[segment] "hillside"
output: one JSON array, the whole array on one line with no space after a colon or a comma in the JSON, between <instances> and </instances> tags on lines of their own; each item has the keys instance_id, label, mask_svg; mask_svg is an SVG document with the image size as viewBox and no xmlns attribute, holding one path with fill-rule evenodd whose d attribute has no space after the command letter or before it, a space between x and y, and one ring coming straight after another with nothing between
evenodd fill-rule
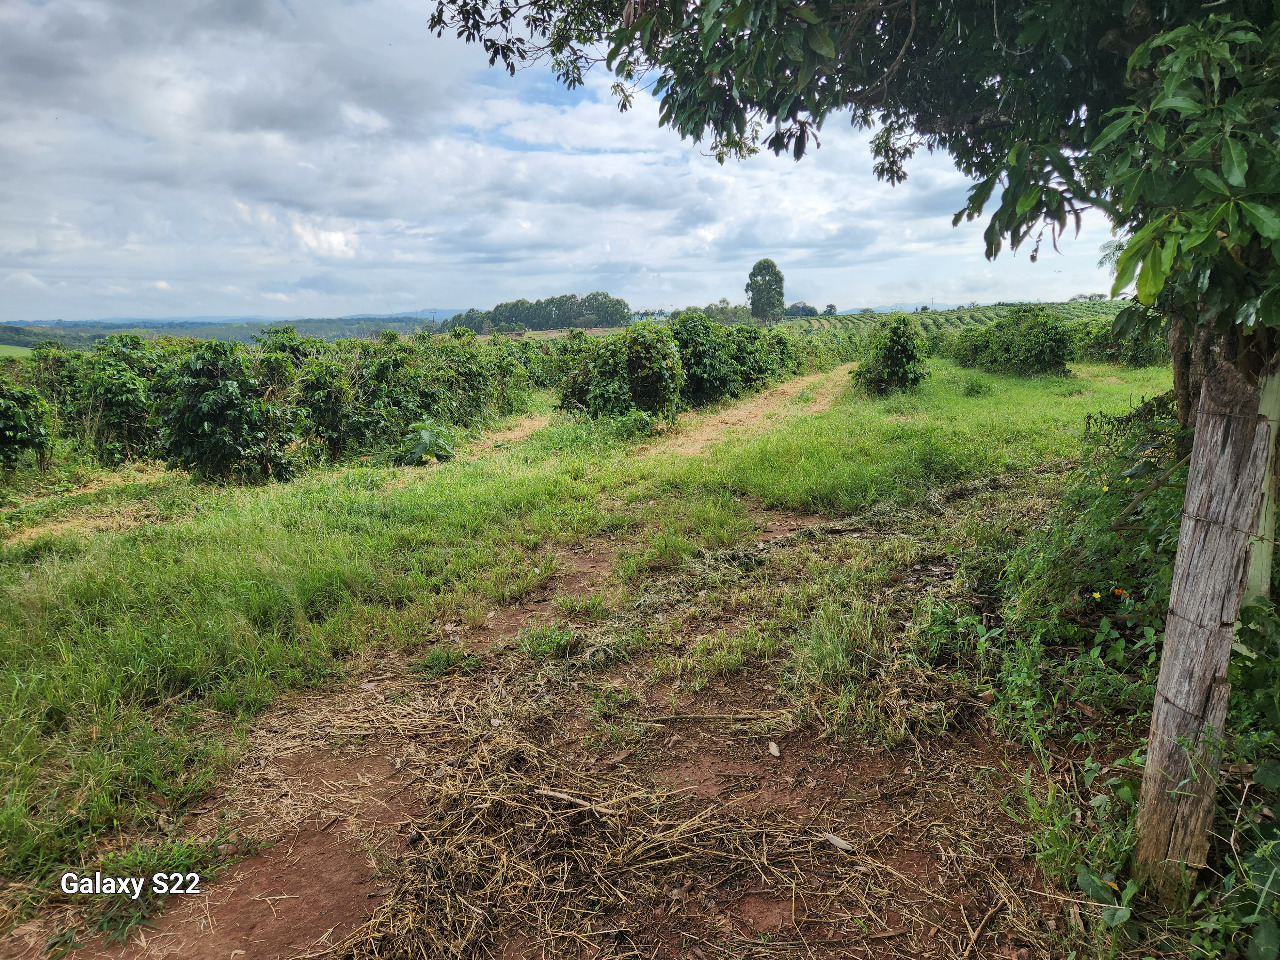
<instances>
[{"instance_id":1,"label":"hillside","mask_svg":"<svg viewBox=\"0 0 1280 960\"><path fill-rule=\"evenodd\" d=\"M992 305L941 310L922 311L911 314L925 333L949 329L955 330L969 325L989 323L1004 315L1013 307L1027 305L1019 303L998 303ZM1050 308L1067 320L1113 318L1125 305L1124 301L1091 301L1050 302L1036 305ZM784 324L805 331L826 331L859 330L876 319L877 314L842 314L833 316L828 315L787 320Z\"/></svg>"}]
</instances>

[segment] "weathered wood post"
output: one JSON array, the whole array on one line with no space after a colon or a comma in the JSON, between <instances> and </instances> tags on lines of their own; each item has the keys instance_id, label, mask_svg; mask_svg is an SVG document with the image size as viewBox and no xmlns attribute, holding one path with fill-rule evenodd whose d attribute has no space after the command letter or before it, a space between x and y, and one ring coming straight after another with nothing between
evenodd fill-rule
<instances>
[{"instance_id":1,"label":"weathered wood post","mask_svg":"<svg viewBox=\"0 0 1280 960\"><path fill-rule=\"evenodd\" d=\"M1184 878L1204 866L1212 821L1222 734L1229 691L1227 671L1240 605L1269 592L1276 505L1275 440L1280 413L1280 379L1273 368L1263 371L1255 387L1230 363L1220 362L1205 378L1200 399L1151 726L1138 815L1138 840L1134 855L1135 873L1151 881L1157 893L1166 900L1176 897Z\"/></svg>"}]
</instances>

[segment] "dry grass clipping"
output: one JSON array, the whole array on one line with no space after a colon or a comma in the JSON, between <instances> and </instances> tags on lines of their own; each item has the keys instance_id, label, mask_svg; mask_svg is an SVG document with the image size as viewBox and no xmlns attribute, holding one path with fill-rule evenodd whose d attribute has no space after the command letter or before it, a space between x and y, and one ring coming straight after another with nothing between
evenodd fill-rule
<instances>
[{"instance_id":1,"label":"dry grass clipping","mask_svg":"<svg viewBox=\"0 0 1280 960\"><path fill-rule=\"evenodd\" d=\"M826 836L774 817L767 826L717 806L701 807L621 777L587 777L558 762L554 755L515 735L498 733L479 744L471 755L441 769L425 793L428 810L413 834L397 889L371 919L329 954L346 958L445 958L465 960L500 957L511 944L524 956L653 957L656 915L678 943L685 923L684 906L699 910L709 890L744 881L795 904L794 915L821 914L823 925L855 919L847 907L865 902L861 892L872 869L833 845ZM774 957L810 947L795 927L765 943L724 923L716 944L683 931L707 956Z\"/></svg>"}]
</instances>

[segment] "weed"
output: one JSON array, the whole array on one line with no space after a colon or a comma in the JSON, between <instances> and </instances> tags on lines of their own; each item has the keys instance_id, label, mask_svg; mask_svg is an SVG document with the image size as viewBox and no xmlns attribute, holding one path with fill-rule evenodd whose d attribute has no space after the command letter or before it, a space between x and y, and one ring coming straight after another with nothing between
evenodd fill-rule
<instances>
[{"instance_id":1,"label":"weed","mask_svg":"<svg viewBox=\"0 0 1280 960\"><path fill-rule=\"evenodd\" d=\"M570 626L566 624L551 624L530 629L522 632L519 639L519 647L523 653L531 659L537 661L552 659L568 659L575 647L575 638Z\"/></svg>"},{"instance_id":2,"label":"weed","mask_svg":"<svg viewBox=\"0 0 1280 960\"><path fill-rule=\"evenodd\" d=\"M608 619L612 613L609 603L606 598L598 594L578 595L558 595L554 602L554 606L565 615L591 622L598 622Z\"/></svg>"},{"instance_id":3,"label":"weed","mask_svg":"<svg viewBox=\"0 0 1280 960\"><path fill-rule=\"evenodd\" d=\"M425 655L410 668L418 675L433 679L455 673L468 674L479 668L481 664L480 658L456 647L441 644L431 647Z\"/></svg>"},{"instance_id":4,"label":"weed","mask_svg":"<svg viewBox=\"0 0 1280 960\"><path fill-rule=\"evenodd\" d=\"M655 680L674 678L688 681L689 688L695 691L701 690L713 679L745 669L749 661L756 659L767 661L781 650L780 640L774 633L749 626L737 634L729 634L723 630L709 636L699 638L685 655L660 657L654 662L653 675Z\"/></svg>"}]
</instances>

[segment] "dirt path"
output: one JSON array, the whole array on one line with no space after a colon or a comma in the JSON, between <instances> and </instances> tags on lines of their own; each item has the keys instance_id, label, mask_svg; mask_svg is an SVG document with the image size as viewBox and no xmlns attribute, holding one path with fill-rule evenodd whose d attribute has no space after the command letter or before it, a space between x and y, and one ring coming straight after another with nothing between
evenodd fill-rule
<instances>
[{"instance_id":1,"label":"dirt path","mask_svg":"<svg viewBox=\"0 0 1280 960\"><path fill-rule=\"evenodd\" d=\"M892 752L803 720L774 670L762 663L699 684L657 675L657 662L718 632L743 629L742 598L713 605L704 571L688 570L647 588L604 620L566 616L557 600L608 594L613 555L602 545L565 556L549 587L476 623L441 625L442 641L474 656L470 669L434 679L418 667L424 650L370 655L349 687L288 698L254 722L241 760L219 793L188 817L183 835L270 844L229 869L198 896L174 902L126 945L106 948L95 938L76 956L101 960L428 956L522 960L623 956L758 960L916 957L1019 958L1058 922L1053 899L1033 897L1037 881L1022 829L1005 812L1009 775L1026 763L994 737L980 705L939 686L893 686L891 709L946 714L949 728ZM730 551L719 561L737 588L805 577L805 558L873 549L885 536L778 514L751 549ZM513 650L521 631L567 620L578 637L573 663L532 662ZM634 626L671 634L658 648L613 661L606 644ZM33 922L18 929L5 956L37 957L49 926ZM950 568L915 563L897 586L915 597Z\"/></svg>"},{"instance_id":2,"label":"dirt path","mask_svg":"<svg viewBox=\"0 0 1280 960\"><path fill-rule=\"evenodd\" d=\"M702 414L685 414L676 428L659 440L641 447L642 451L654 454L700 455L714 443L758 435L767 430L780 419L824 411L830 408L846 383L852 363L828 371L790 380L736 403Z\"/></svg>"},{"instance_id":3,"label":"dirt path","mask_svg":"<svg viewBox=\"0 0 1280 960\"><path fill-rule=\"evenodd\" d=\"M494 449L525 439L546 426L549 422L549 417L536 413L527 415L513 425L505 429L485 434L479 441L469 447L467 453L468 459L474 459Z\"/></svg>"}]
</instances>

